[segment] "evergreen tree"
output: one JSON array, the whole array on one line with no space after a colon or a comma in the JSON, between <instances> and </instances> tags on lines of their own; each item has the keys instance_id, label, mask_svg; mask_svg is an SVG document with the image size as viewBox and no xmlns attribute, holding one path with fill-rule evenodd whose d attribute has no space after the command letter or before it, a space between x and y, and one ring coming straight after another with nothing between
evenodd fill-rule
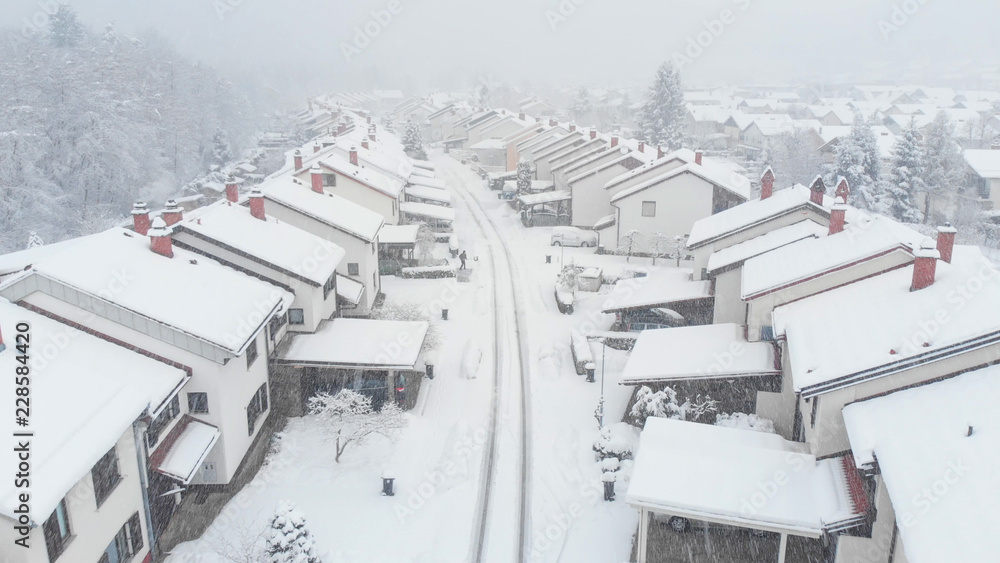
<instances>
[{"instance_id":1,"label":"evergreen tree","mask_svg":"<svg viewBox=\"0 0 1000 563\"><path fill-rule=\"evenodd\" d=\"M917 223L923 221L923 215L916 203L917 194L925 192L925 186L922 176L924 171L923 152L919 144L919 135L915 123L912 119L910 124L893 147L891 168L887 185L887 199L889 203L888 214L902 222Z\"/></svg>"},{"instance_id":2,"label":"evergreen tree","mask_svg":"<svg viewBox=\"0 0 1000 563\"><path fill-rule=\"evenodd\" d=\"M869 122L860 114L856 114L850 134L842 139L835 152L835 161L833 167L834 176L841 176L847 179L851 187L850 204L860 208L883 212L884 200L881 194L884 185L880 184L882 167L877 138Z\"/></svg>"},{"instance_id":3,"label":"evergreen tree","mask_svg":"<svg viewBox=\"0 0 1000 563\"><path fill-rule=\"evenodd\" d=\"M210 164L216 166L221 167L233 160L234 156L232 149L225 131L220 128L214 132L212 143L213 145L212 154L210 160Z\"/></svg>"},{"instance_id":4,"label":"evergreen tree","mask_svg":"<svg viewBox=\"0 0 1000 563\"><path fill-rule=\"evenodd\" d=\"M684 140L685 118L686 111L679 72L672 63L663 63L658 69L653 83L649 89L648 96L641 113L640 126L642 137L648 143L655 146L666 146L672 151L681 148Z\"/></svg>"},{"instance_id":5,"label":"evergreen tree","mask_svg":"<svg viewBox=\"0 0 1000 563\"><path fill-rule=\"evenodd\" d=\"M55 13L51 15L49 26L49 38L52 45L58 48L77 46L84 37L84 29L74 9L69 5L60 3Z\"/></svg>"},{"instance_id":6,"label":"evergreen tree","mask_svg":"<svg viewBox=\"0 0 1000 563\"><path fill-rule=\"evenodd\" d=\"M585 87L581 87L578 91L576 100L574 104L573 111L575 117L577 121L580 121L593 111L593 106L588 92Z\"/></svg>"},{"instance_id":7,"label":"evergreen tree","mask_svg":"<svg viewBox=\"0 0 1000 563\"><path fill-rule=\"evenodd\" d=\"M113 22L110 22L106 25L104 33L102 37L102 41L106 44L111 47L115 47L119 46L121 42L118 36Z\"/></svg>"},{"instance_id":8,"label":"evergreen tree","mask_svg":"<svg viewBox=\"0 0 1000 563\"><path fill-rule=\"evenodd\" d=\"M947 113L941 110L927 128L924 145L924 180L925 184L924 221L928 222L932 220L933 199L943 197L956 193L963 181L962 174L963 167L961 150L954 137L955 129Z\"/></svg>"},{"instance_id":9,"label":"evergreen tree","mask_svg":"<svg viewBox=\"0 0 1000 563\"><path fill-rule=\"evenodd\" d=\"M408 119L405 125L403 140L404 150L407 155L414 159L421 160L426 160L427 156L423 147L422 134L419 125L415 123L412 119Z\"/></svg>"},{"instance_id":10,"label":"evergreen tree","mask_svg":"<svg viewBox=\"0 0 1000 563\"><path fill-rule=\"evenodd\" d=\"M523 194L529 192L532 186L533 176L532 166L528 161L521 159L517 165L517 188L518 194Z\"/></svg>"},{"instance_id":11,"label":"evergreen tree","mask_svg":"<svg viewBox=\"0 0 1000 563\"><path fill-rule=\"evenodd\" d=\"M306 526L305 518L290 503L284 502L279 505L277 512L273 515L266 536L266 550L270 563L322 563L316 552L315 541Z\"/></svg>"}]
</instances>

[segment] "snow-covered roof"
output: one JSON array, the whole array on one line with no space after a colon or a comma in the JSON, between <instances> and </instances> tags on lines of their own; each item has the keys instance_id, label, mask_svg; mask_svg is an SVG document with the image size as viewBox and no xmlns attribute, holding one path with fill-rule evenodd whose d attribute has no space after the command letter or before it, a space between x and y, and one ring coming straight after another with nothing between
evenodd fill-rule
<instances>
[{"instance_id":1,"label":"snow-covered roof","mask_svg":"<svg viewBox=\"0 0 1000 563\"><path fill-rule=\"evenodd\" d=\"M379 239L381 244L415 244L420 225L385 225L381 231Z\"/></svg>"},{"instance_id":2,"label":"snow-covered roof","mask_svg":"<svg viewBox=\"0 0 1000 563\"><path fill-rule=\"evenodd\" d=\"M783 532L810 537L819 537L827 526L855 518L858 511L852 501L843 467L838 458L817 461L805 444L787 441L779 435L654 417L649 417L642 433L627 494L628 504L670 514L752 528ZM753 502L763 483L772 483L778 475L783 483L774 486L765 502Z\"/></svg>"},{"instance_id":3,"label":"snow-covered roof","mask_svg":"<svg viewBox=\"0 0 1000 563\"><path fill-rule=\"evenodd\" d=\"M965 159L969 166L981 177L985 179L1000 179L1000 150L965 150L964 155Z\"/></svg>"},{"instance_id":4,"label":"snow-covered roof","mask_svg":"<svg viewBox=\"0 0 1000 563\"><path fill-rule=\"evenodd\" d=\"M82 240L67 251L34 265L35 273L58 281L100 301L111 303L212 344L235 355L240 355L270 317L269 313L283 311L294 298L292 294L275 286L229 268L201 255L174 246L172 259L151 251L149 238L121 228L114 228ZM109 285L116 275L126 278L126 282L114 285L121 291L109 291ZM264 319L248 333L244 325L262 318L262 310Z\"/></svg>"},{"instance_id":5,"label":"snow-covered roof","mask_svg":"<svg viewBox=\"0 0 1000 563\"><path fill-rule=\"evenodd\" d=\"M716 324L703 326L690 326L641 331L620 379L620 383L631 385L655 382L701 379L713 379L743 376L780 375L780 368L777 364L774 346L768 342L749 343L744 337L742 327L735 324ZM740 354L733 354L734 349L740 349ZM723 361L719 358L729 358L733 361Z\"/></svg>"},{"instance_id":6,"label":"snow-covered roof","mask_svg":"<svg viewBox=\"0 0 1000 563\"><path fill-rule=\"evenodd\" d=\"M320 166L336 172L346 177L353 179L392 198L399 198L404 186L403 182L378 172L374 169L354 165L348 160L339 154L328 154L317 161Z\"/></svg>"},{"instance_id":7,"label":"snow-covered roof","mask_svg":"<svg viewBox=\"0 0 1000 563\"><path fill-rule=\"evenodd\" d=\"M338 274L337 277L337 295L350 303L356 305L360 303L362 295L364 294L365 288L364 284L348 277Z\"/></svg>"},{"instance_id":8,"label":"snow-covered roof","mask_svg":"<svg viewBox=\"0 0 1000 563\"><path fill-rule=\"evenodd\" d=\"M180 388L188 377L184 371L90 335L18 306L0 297L0 330L7 339L7 348L0 352L0 370L12 378L21 364L16 358L19 354L14 342L17 322L30 324L34 354L30 354L32 404L31 409L32 450L30 519L38 526L52 513L58 503L127 432L131 440L131 424L147 410L153 412ZM14 519L17 494L25 491L14 487L14 478L0 480L0 514ZM57 348L59 353L42 355L46 346ZM13 386L8 394L13 418ZM134 457L124 461L134 463Z\"/></svg>"},{"instance_id":9,"label":"snow-covered roof","mask_svg":"<svg viewBox=\"0 0 1000 563\"><path fill-rule=\"evenodd\" d=\"M697 221L693 226L687 244L688 248L695 248L713 240L739 232L768 220L788 213L803 206L811 205L817 210L825 213L829 212L810 203L810 189L800 185L796 185L789 188L775 191L772 196L764 200L758 199L749 201Z\"/></svg>"},{"instance_id":10,"label":"snow-covered roof","mask_svg":"<svg viewBox=\"0 0 1000 563\"><path fill-rule=\"evenodd\" d=\"M917 249L926 236L891 219L881 216L869 217L858 214L858 221L849 223L842 232L829 236L802 240L748 260L744 265L742 281L742 299L751 299L774 290L841 269L861 261L872 259L898 249L907 252Z\"/></svg>"},{"instance_id":11,"label":"snow-covered roof","mask_svg":"<svg viewBox=\"0 0 1000 563\"><path fill-rule=\"evenodd\" d=\"M314 219L369 242L375 240L384 222L384 218L379 214L344 198L330 193L318 194L309 187L294 179L286 177L269 181L259 187L267 199L271 199Z\"/></svg>"},{"instance_id":12,"label":"snow-covered roof","mask_svg":"<svg viewBox=\"0 0 1000 563\"><path fill-rule=\"evenodd\" d=\"M424 217L440 220L451 221L455 221L455 212L453 208L431 204L412 202L402 202L399 207L401 212L411 216Z\"/></svg>"},{"instance_id":13,"label":"snow-covered roof","mask_svg":"<svg viewBox=\"0 0 1000 563\"><path fill-rule=\"evenodd\" d=\"M506 150L506 143L501 139L485 139L470 146L469 149L474 150Z\"/></svg>"},{"instance_id":14,"label":"snow-covered roof","mask_svg":"<svg viewBox=\"0 0 1000 563\"><path fill-rule=\"evenodd\" d=\"M209 454L221 435L217 427L195 419L186 415L170 433L177 433L176 439L163 440L170 445L162 457L154 454L152 469L177 480L186 485L192 481L204 460Z\"/></svg>"},{"instance_id":15,"label":"snow-covered roof","mask_svg":"<svg viewBox=\"0 0 1000 563\"><path fill-rule=\"evenodd\" d=\"M444 180L437 178L416 175L412 175L409 179L409 187L418 186L434 189L442 191L447 190L447 185Z\"/></svg>"},{"instance_id":16,"label":"snow-covered roof","mask_svg":"<svg viewBox=\"0 0 1000 563\"><path fill-rule=\"evenodd\" d=\"M913 273L911 265L779 307L773 313L774 335L787 337L791 371L795 388L808 395L856 382L879 377L949 357L956 349L977 338L994 338L1000 329L1000 275L976 247L955 246L951 264L939 260L936 267L936 280L932 285L918 291L910 291ZM935 318L937 327L933 334L928 334L922 326ZM980 290L973 293L964 289L974 283Z\"/></svg>"},{"instance_id":17,"label":"snow-covered roof","mask_svg":"<svg viewBox=\"0 0 1000 563\"><path fill-rule=\"evenodd\" d=\"M272 266L308 280L319 286L324 285L334 273L345 255L344 249L333 243L268 216L265 222L252 216L248 208L222 201L189 214L181 223L174 226L176 237L184 230L189 230L201 238L207 238L225 247L256 258Z\"/></svg>"},{"instance_id":18,"label":"snow-covered roof","mask_svg":"<svg viewBox=\"0 0 1000 563\"><path fill-rule=\"evenodd\" d=\"M0 276L22 271L29 266L64 251L77 243L81 240L88 237L76 237L59 242L34 247L24 250L0 255Z\"/></svg>"},{"instance_id":19,"label":"snow-covered roof","mask_svg":"<svg viewBox=\"0 0 1000 563\"><path fill-rule=\"evenodd\" d=\"M644 182L620 191L611 198L612 203L629 197L649 188L685 174L692 174L716 186L724 189L744 199L748 199L751 192L750 182L744 177L736 173L720 167L709 167L701 166L695 163L690 163L671 170Z\"/></svg>"},{"instance_id":20,"label":"snow-covered roof","mask_svg":"<svg viewBox=\"0 0 1000 563\"><path fill-rule=\"evenodd\" d=\"M419 185L410 185L405 190L405 194L420 199L450 204L452 200L451 193L443 189L436 188Z\"/></svg>"},{"instance_id":21,"label":"snow-covered roof","mask_svg":"<svg viewBox=\"0 0 1000 563\"><path fill-rule=\"evenodd\" d=\"M647 276L620 280L611 291L602 308L604 313L633 309L640 309L667 305L679 302L711 298L711 281L692 281L692 271L685 269L662 268L651 272Z\"/></svg>"},{"instance_id":22,"label":"snow-covered roof","mask_svg":"<svg viewBox=\"0 0 1000 563\"><path fill-rule=\"evenodd\" d=\"M893 506L907 560L914 563L935 563L943 561L991 561L1000 553L1000 510L1000 484L995 473L1000 465L1000 411L996 407L996 400L1000 395L1000 368L992 366L939 382L844 407L843 414L854 455L859 466L877 463ZM929 499L924 492L930 487L939 493L938 482L949 486L943 492Z\"/></svg>"},{"instance_id":23,"label":"snow-covered roof","mask_svg":"<svg viewBox=\"0 0 1000 563\"><path fill-rule=\"evenodd\" d=\"M707 267L709 273L743 262L754 257L803 239L820 237L828 233L828 228L821 225L809 219L785 227L780 228L757 237L715 252L710 256Z\"/></svg>"},{"instance_id":24,"label":"snow-covered roof","mask_svg":"<svg viewBox=\"0 0 1000 563\"><path fill-rule=\"evenodd\" d=\"M316 365L350 367L364 366L409 369L415 366L428 329L428 323L422 322L338 318L323 323L314 334L300 334L293 336L287 351L278 358L281 363L296 365Z\"/></svg>"},{"instance_id":25,"label":"snow-covered roof","mask_svg":"<svg viewBox=\"0 0 1000 563\"><path fill-rule=\"evenodd\" d=\"M419 181L420 178L424 178L433 180L436 179L436 172L434 171L422 168L414 168L411 173L408 179L409 183L415 183L415 181Z\"/></svg>"},{"instance_id":26,"label":"snow-covered roof","mask_svg":"<svg viewBox=\"0 0 1000 563\"><path fill-rule=\"evenodd\" d=\"M520 204L527 206L531 206L548 203L572 200L572 192L559 190L561 191L549 191L540 193L523 195L519 197Z\"/></svg>"}]
</instances>

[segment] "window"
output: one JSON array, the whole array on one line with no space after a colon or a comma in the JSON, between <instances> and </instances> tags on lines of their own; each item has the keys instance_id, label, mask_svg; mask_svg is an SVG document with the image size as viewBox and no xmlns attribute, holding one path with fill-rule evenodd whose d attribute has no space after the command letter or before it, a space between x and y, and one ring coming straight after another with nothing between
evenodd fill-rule
<instances>
[{"instance_id":1,"label":"window","mask_svg":"<svg viewBox=\"0 0 1000 563\"><path fill-rule=\"evenodd\" d=\"M143 541L140 521L138 512L135 512L129 519L118 531L112 541L101 556L99 563L123 563L140 552L143 548Z\"/></svg>"},{"instance_id":2,"label":"window","mask_svg":"<svg viewBox=\"0 0 1000 563\"><path fill-rule=\"evenodd\" d=\"M323 174L323 187L336 187L336 174Z\"/></svg>"},{"instance_id":3,"label":"window","mask_svg":"<svg viewBox=\"0 0 1000 563\"><path fill-rule=\"evenodd\" d=\"M151 422L147 431L147 444L151 450L159 440L159 436L162 431L180 412L179 396L175 395L165 409Z\"/></svg>"},{"instance_id":4,"label":"window","mask_svg":"<svg viewBox=\"0 0 1000 563\"><path fill-rule=\"evenodd\" d=\"M268 395L267 386L265 382L255 393L247 407L248 434L252 436L254 432L256 421L261 414L267 411L268 407Z\"/></svg>"},{"instance_id":5,"label":"window","mask_svg":"<svg viewBox=\"0 0 1000 563\"><path fill-rule=\"evenodd\" d=\"M303 309L289 309L289 323L293 325L300 325L304 324L304 313Z\"/></svg>"},{"instance_id":6,"label":"window","mask_svg":"<svg viewBox=\"0 0 1000 563\"><path fill-rule=\"evenodd\" d=\"M656 213L656 202L650 201L642 201L642 217L655 217Z\"/></svg>"},{"instance_id":7,"label":"window","mask_svg":"<svg viewBox=\"0 0 1000 563\"><path fill-rule=\"evenodd\" d=\"M333 274L326 282L324 285L323 290L324 299L328 298L329 294L335 290L336 282L336 274Z\"/></svg>"},{"instance_id":8,"label":"window","mask_svg":"<svg viewBox=\"0 0 1000 563\"><path fill-rule=\"evenodd\" d=\"M250 343L248 347L246 352L247 364L247 369L250 369L258 356L258 352L257 348L256 337Z\"/></svg>"},{"instance_id":9,"label":"window","mask_svg":"<svg viewBox=\"0 0 1000 563\"><path fill-rule=\"evenodd\" d=\"M348 263L348 274L351 275L355 276L359 275L359 264L357 263Z\"/></svg>"},{"instance_id":10,"label":"window","mask_svg":"<svg viewBox=\"0 0 1000 563\"><path fill-rule=\"evenodd\" d=\"M43 523L43 533L49 556L49 561L54 562L64 551L71 537L71 531L66 508L65 499L63 499L58 504L51 516Z\"/></svg>"},{"instance_id":11,"label":"window","mask_svg":"<svg viewBox=\"0 0 1000 563\"><path fill-rule=\"evenodd\" d=\"M278 315L274 316L269 322L269 331L272 342L276 340L278 332L280 331L281 327L285 325L287 321L287 312L286 314Z\"/></svg>"},{"instance_id":12,"label":"window","mask_svg":"<svg viewBox=\"0 0 1000 563\"><path fill-rule=\"evenodd\" d=\"M774 335L773 326L761 326L761 341L765 341L769 342L775 340Z\"/></svg>"},{"instance_id":13,"label":"window","mask_svg":"<svg viewBox=\"0 0 1000 563\"><path fill-rule=\"evenodd\" d=\"M92 475L97 507L99 508L117 486L121 480L121 476L119 471L117 454L115 446L109 452L102 457L92 469Z\"/></svg>"},{"instance_id":14,"label":"window","mask_svg":"<svg viewBox=\"0 0 1000 563\"><path fill-rule=\"evenodd\" d=\"M197 414L205 414L209 413L207 393L203 392L192 392L187 394L188 400L188 409L190 413Z\"/></svg>"}]
</instances>

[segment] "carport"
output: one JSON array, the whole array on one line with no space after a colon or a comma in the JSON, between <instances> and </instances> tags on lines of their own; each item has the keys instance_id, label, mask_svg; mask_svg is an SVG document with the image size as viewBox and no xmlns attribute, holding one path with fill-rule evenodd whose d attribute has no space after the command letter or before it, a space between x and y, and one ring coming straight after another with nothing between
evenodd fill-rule
<instances>
[{"instance_id":1,"label":"carport","mask_svg":"<svg viewBox=\"0 0 1000 563\"><path fill-rule=\"evenodd\" d=\"M775 533L780 536L777 561L785 563L789 536L816 538L863 523L867 504L855 489L856 473L852 476L843 458L817 459L809 453L807 444L786 441L778 435L660 418L650 417L643 430L625 502L641 511L637 541L638 563L647 563L649 525L654 514L664 515L727 526Z\"/></svg>"},{"instance_id":2,"label":"carport","mask_svg":"<svg viewBox=\"0 0 1000 563\"><path fill-rule=\"evenodd\" d=\"M569 225L571 221L570 212L570 203L573 195L568 191L551 191L546 192L523 195L518 198L522 222L526 226L544 226L536 220L535 215L544 210L554 215L555 219L554 224L559 225Z\"/></svg>"}]
</instances>

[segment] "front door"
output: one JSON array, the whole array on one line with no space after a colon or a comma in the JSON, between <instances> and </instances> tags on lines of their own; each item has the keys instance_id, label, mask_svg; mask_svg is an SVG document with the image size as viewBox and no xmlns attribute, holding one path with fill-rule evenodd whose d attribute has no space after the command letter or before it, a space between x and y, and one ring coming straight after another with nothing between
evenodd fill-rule
<instances>
[{"instance_id":1,"label":"front door","mask_svg":"<svg viewBox=\"0 0 1000 563\"><path fill-rule=\"evenodd\" d=\"M214 461L212 462L204 462L202 469L202 479L207 483L213 483L218 480L217 473L217 465Z\"/></svg>"}]
</instances>

